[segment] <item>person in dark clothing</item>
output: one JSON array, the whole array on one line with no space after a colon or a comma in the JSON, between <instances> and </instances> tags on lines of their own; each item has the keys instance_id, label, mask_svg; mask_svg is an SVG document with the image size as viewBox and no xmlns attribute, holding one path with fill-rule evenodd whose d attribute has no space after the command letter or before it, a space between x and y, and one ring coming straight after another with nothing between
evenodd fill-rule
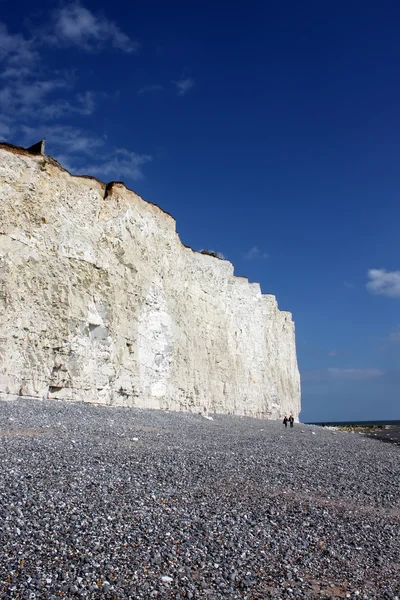
<instances>
[{"instance_id":1,"label":"person in dark clothing","mask_svg":"<svg viewBox=\"0 0 400 600\"><path fill-rule=\"evenodd\" d=\"M294 420L294 419L293 415L290 415L289 419L290 427L293 428Z\"/></svg>"},{"instance_id":2,"label":"person in dark clothing","mask_svg":"<svg viewBox=\"0 0 400 600\"><path fill-rule=\"evenodd\" d=\"M283 420L283 423L284 425L286 429L287 427L288 420L286 416L285 416Z\"/></svg>"}]
</instances>

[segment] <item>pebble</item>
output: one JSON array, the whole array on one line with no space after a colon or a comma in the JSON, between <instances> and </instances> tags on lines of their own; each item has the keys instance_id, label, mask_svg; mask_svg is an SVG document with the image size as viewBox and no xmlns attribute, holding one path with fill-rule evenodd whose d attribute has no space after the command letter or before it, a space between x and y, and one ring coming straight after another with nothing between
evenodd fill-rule
<instances>
[{"instance_id":1,"label":"pebble","mask_svg":"<svg viewBox=\"0 0 400 600\"><path fill-rule=\"evenodd\" d=\"M341 597L369 600L385 598L399 599L400 591L398 566L400 562L398 538L400 507L400 447L349 433L303 425L285 431L280 422L216 415L206 420L201 415L45 401L0 402L0 550L0 596L6 598L80 598L191 599L298 598L305 600Z\"/></svg>"}]
</instances>

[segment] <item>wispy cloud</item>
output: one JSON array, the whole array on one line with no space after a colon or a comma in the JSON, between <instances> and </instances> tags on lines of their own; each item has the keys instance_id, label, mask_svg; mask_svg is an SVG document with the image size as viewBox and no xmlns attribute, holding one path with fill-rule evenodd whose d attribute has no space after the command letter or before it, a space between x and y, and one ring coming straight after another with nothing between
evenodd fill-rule
<instances>
[{"instance_id":1,"label":"wispy cloud","mask_svg":"<svg viewBox=\"0 0 400 600\"><path fill-rule=\"evenodd\" d=\"M8 76L18 73L20 68L29 66L36 61L38 57L38 53L34 46L34 40L25 38L23 35L10 33L6 25L0 22L0 61L7 61Z\"/></svg>"},{"instance_id":2,"label":"wispy cloud","mask_svg":"<svg viewBox=\"0 0 400 600\"><path fill-rule=\"evenodd\" d=\"M369 292L376 295L381 295L396 298L400 297L400 271L388 271L384 269L370 269L368 272L368 276L369 280L366 285Z\"/></svg>"},{"instance_id":3,"label":"wispy cloud","mask_svg":"<svg viewBox=\"0 0 400 600\"><path fill-rule=\"evenodd\" d=\"M4 122L0 122L0 140L3 141L7 140L11 136L12 132L10 125L3 121Z\"/></svg>"},{"instance_id":4,"label":"wispy cloud","mask_svg":"<svg viewBox=\"0 0 400 600\"><path fill-rule=\"evenodd\" d=\"M69 71L64 70L55 75L49 72L38 50L38 42L33 39L27 39L21 34L10 34L5 25L0 23L0 113L10 122L19 125L25 121L53 119L68 114L88 114L93 108L93 96L90 91L73 95L74 79ZM68 92L69 99L65 100Z\"/></svg>"},{"instance_id":5,"label":"wispy cloud","mask_svg":"<svg viewBox=\"0 0 400 600\"><path fill-rule=\"evenodd\" d=\"M249 251L244 254L244 258L247 260L265 260L269 258L269 254L265 252L260 250L257 246L253 246Z\"/></svg>"},{"instance_id":6,"label":"wispy cloud","mask_svg":"<svg viewBox=\"0 0 400 600\"><path fill-rule=\"evenodd\" d=\"M193 88L195 84L195 81L191 78L185 78L173 82L175 85L178 92L178 95L182 96L186 94L189 90Z\"/></svg>"},{"instance_id":7,"label":"wispy cloud","mask_svg":"<svg viewBox=\"0 0 400 600\"><path fill-rule=\"evenodd\" d=\"M4 24L0 22L0 139L28 146L40 139L46 139L46 148L66 169L75 174L92 174L104 180L119 179L135 180L143 176L143 167L152 160L151 156L134 152L124 148L115 149L109 141L106 146L104 137L94 134L82 125L76 126L83 118L93 114L102 96L101 91L97 95L91 90L77 90L78 77L72 69L61 69L54 73L47 64L48 46L56 46L61 49L72 46L78 49L93 51L109 48L115 48L127 53L137 51L138 44L124 33L118 26L103 15L95 14L78 3L67 3L50 15L51 22L44 23L40 35L28 38L21 33L13 34Z\"/></svg>"},{"instance_id":8,"label":"wispy cloud","mask_svg":"<svg viewBox=\"0 0 400 600\"><path fill-rule=\"evenodd\" d=\"M83 6L79 3L71 3L53 12L53 24L51 33L44 37L47 43L52 43L56 45L74 45L86 50L97 51L106 46L109 45L124 52L131 53L137 51L139 47L139 43L132 39L119 28L117 24L107 18L103 15L95 14Z\"/></svg>"},{"instance_id":9,"label":"wispy cloud","mask_svg":"<svg viewBox=\"0 0 400 600\"><path fill-rule=\"evenodd\" d=\"M330 376L334 379L342 379L359 380L372 379L384 376L384 371L376 368L356 369L345 369L331 368L328 369Z\"/></svg>"},{"instance_id":10,"label":"wispy cloud","mask_svg":"<svg viewBox=\"0 0 400 600\"><path fill-rule=\"evenodd\" d=\"M62 153L63 156L70 155L85 155L91 157L101 149L105 143L105 139L86 133L82 129L68 125L51 125L47 124L36 128L25 125L21 127L21 132L23 136L23 145L29 145L41 138L46 139L47 143L54 149L54 154L57 160Z\"/></svg>"},{"instance_id":11,"label":"wispy cloud","mask_svg":"<svg viewBox=\"0 0 400 600\"><path fill-rule=\"evenodd\" d=\"M329 368L325 369L313 370L302 373L302 381L307 382L321 382L342 380L353 381L360 381L380 378L385 375L385 371L376 368L356 369L349 369Z\"/></svg>"},{"instance_id":12,"label":"wispy cloud","mask_svg":"<svg viewBox=\"0 0 400 600\"><path fill-rule=\"evenodd\" d=\"M30 79L26 77L11 80L0 88L0 109L4 116L8 115L12 119L16 121L38 119L46 121L75 114L80 115L91 115L95 108L95 97L92 91L86 91L82 93L73 93L73 84L67 76L57 79Z\"/></svg>"},{"instance_id":13,"label":"wispy cloud","mask_svg":"<svg viewBox=\"0 0 400 600\"><path fill-rule=\"evenodd\" d=\"M389 340L393 342L400 342L400 327L390 333L389 336Z\"/></svg>"},{"instance_id":14,"label":"wispy cloud","mask_svg":"<svg viewBox=\"0 0 400 600\"><path fill-rule=\"evenodd\" d=\"M73 102L60 98L56 98L59 93L63 94L72 87L66 78L54 79L38 79L30 80L24 78L10 81L0 89L0 109L4 115L9 115L15 119L26 119L35 118L50 119L57 118L66 114L78 113L79 114L87 114L94 101L90 92L77 95L72 98Z\"/></svg>"},{"instance_id":15,"label":"wispy cloud","mask_svg":"<svg viewBox=\"0 0 400 600\"><path fill-rule=\"evenodd\" d=\"M26 126L22 127L24 145L29 145L42 138L46 139L46 146L52 148L52 156L58 160L62 166L72 173L78 175L83 174L95 176L104 181L129 179L136 180L143 178L143 166L152 161L152 157L144 154L138 154L123 148L115 149L108 147L105 138L89 134L78 128L72 126L52 125L39 128L34 128Z\"/></svg>"},{"instance_id":16,"label":"wispy cloud","mask_svg":"<svg viewBox=\"0 0 400 600\"><path fill-rule=\"evenodd\" d=\"M105 157L104 160L97 163L89 164L84 168L89 174L96 175L101 179L116 180L126 178L136 180L143 178L142 166L152 161L152 157L144 154L139 154L123 149L117 149L109 157Z\"/></svg>"},{"instance_id":17,"label":"wispy cloud","mask_svg":"<svg viewBox=\"0 0 400 600\"><path fill-rule=\"evenodd\" d=\"M345 287L349 289L354 289L356 287L354 283L346 281L343 282Z\"/></svg>"},{"instance_id":18,"label":"wispy cloud","mask_svg":"<svg viewBox=\"0 0 400 600\"><path fill-rule=\"evenodd\" d=\"M337 355L337 351L336 349L332 349L332 350L328 352L328 356L332 357L336 357Z\"/></svg>"},{"instance_id":19,"label":"wispy cloud","mask_svg":"<svg viewBox=\"0 0 400 600\"><path fill-rule=\"evenodd\" d=\"M95 100L94 93L90 91L87 91L81 94L75 94L71 100L66 100L60 99L52 103L47 104L41 107L40 112L42 118L46 120L51 119L55 119L69 115L75 114L80 115L91 115L95 109Z\"/></svg>"},{"instance_id":20,"label":"wispy cloud","mask_svg":"<svg viewBox=\"0 0 400 600\"><path fill-rule=\"evenodd\" d=\"M160 84L153 84L151 85L146 85L140 88L137 92L138 95L142 95L142 94L160 91L164 90L164 86Z\"/></svg>"}]
</instances>

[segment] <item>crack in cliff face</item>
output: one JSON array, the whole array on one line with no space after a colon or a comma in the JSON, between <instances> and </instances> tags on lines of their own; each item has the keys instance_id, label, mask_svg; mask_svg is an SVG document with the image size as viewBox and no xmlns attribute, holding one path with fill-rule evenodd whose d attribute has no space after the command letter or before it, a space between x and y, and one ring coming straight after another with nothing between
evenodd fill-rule
<instances>
[{"instance_id":1,"label":"crack in cliff face","mask_svg":"<svg viewBox=\"0 0 400 600\"><path fill-rule=\"evenodd\" d=\"M49 254L40 249L40 241L33 236L31 238L35 243L30 243L24 240L19 237L14 236L0 230L0 236L7 238L13 242L15 242L27 247L35 250L39 254L44 257L47 257ZM74 256L68 255L62 247L59 253L54 252L54 258L60 257L67 260L76 261L80 261L88 264L100 271L108 272L106 269L97 263L86 258L81 256ZM0 243L0 260L5 258L8 254L12 253L12 249L3 250L3 255L1 254L2 250Z\"/></svg>"},{"instance_id":2,"label":"crack in cliff face","mask_svg":"<svg viewBox=\"0 0 400 600\"><path fill-rule=\"evenodd\" d=\"M36 247L32 244L29 244L29 243L4 232L0 231L0 236L2 236L6 237L15 242L17 242L21 244L31 248L35 248Z\"/></svg>"},{"instance_id":3,"label":"crack in cliff face","mask_svg":"<svg viewBox=\"0 0 400 600\"><path fill-rule=\"evenodd\" d=\"M119 182L103 184L92 178L74 177L46 157L46 169L42 169L43 159L26 153L11 152L0 145L0 296L3 306L0 316L0 393L40 397L45 396L107 404L120 404L176 410L216 411L275 418L290 412L297 416L300 410L299 375L297 366L293 323L289 313L279 311L274 296L261 294L260 287L234 275L231 263L214 256L198 253L184 246L176 232L174 220L157 206L146 202Z\"/></svg>"}]
</instances>

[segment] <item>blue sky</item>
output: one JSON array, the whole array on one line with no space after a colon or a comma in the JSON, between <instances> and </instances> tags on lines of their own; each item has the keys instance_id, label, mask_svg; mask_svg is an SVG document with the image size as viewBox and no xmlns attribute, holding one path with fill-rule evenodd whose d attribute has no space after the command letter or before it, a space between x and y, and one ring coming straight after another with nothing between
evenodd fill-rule
<instances>
[{"instance_id":1,"label":"blue sky","mask_svg":"<svg viewBox=\"0 0 400 600\"><path fill-rule=\"evenodd\" d=\"M45 137L47 151L73 172L92 174L105 181L120 180L175 216L182 241L196 249L209 248L220 252L235 264L235 272L260 282L264 292L276 294L280 308L292 311L296 323L298 359L302 376L302 420L400 419L400 201L400 46L399 42L400 4L394 1L302 2L165 2L149 0L145 3L87 1L83 3L45 0L39 4L0 0L0 138L24 146Z\"/></svg>"}]
</instances>

